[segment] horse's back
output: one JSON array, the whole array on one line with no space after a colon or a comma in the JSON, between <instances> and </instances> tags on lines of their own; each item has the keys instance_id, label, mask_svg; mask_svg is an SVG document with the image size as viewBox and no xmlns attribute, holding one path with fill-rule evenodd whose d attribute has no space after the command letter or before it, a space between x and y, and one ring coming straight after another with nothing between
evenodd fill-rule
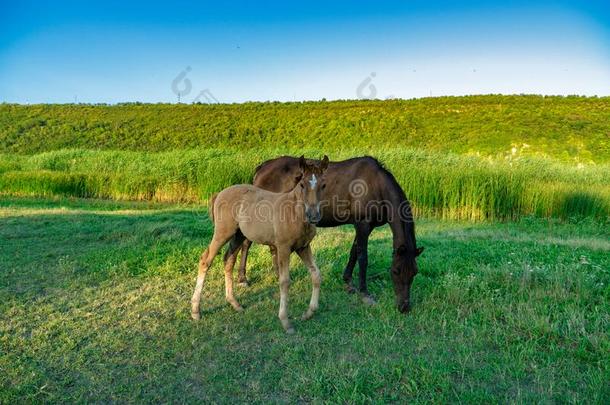
<instances>
[{"instance_id":1,"label":"horse's back","mask_svg":"<svg viewBox=\"0 0 610 405\"><path fill-rule=\"evenodd\" d=\"M256 168L254 178L253 184L263 189L278 192L283 192L291 190L296 184L300 171L298 158L289 156L282 156L264 162ZM366 177L383 172L382 166L375 158L368 156L362 156L348 159L343 161L331 162L325 174L327 178L337 175L348 175L353 178L360 177ZM319 162L316 160L308 160L308 162Z\"/></svg>"},{"instance_id":2,"label":"horse's back","mask_svg":"<svg viewBox=\"0 0 610 405\"><path fill-rule=\"evenodd\" d=\"M291 190L296 185L298 176L300 174L299 159L288 156L283 156L278 158L272 159L264 162L256 168L253 183L254 185L266 190L277 192L286 192Z\"/></svg>"},{"instance_id":3,"label":"horse's back","mask_svg":"<svg viewBox=\"0 0 610 405\"><path fill-rule=\"evenodd\" d=\"M277 198L281 196L281 193L276 192L264 189L255 185L249 184L238 184L226 188L216 195L215 205L231 203L232 204L238 203L241 204L254 204L263 201L273 203Z\"/></svg>"},{"instance_id":4,"label":"horse's back","mask_svg":"<svg viewBox=\"0 0 610 405\"><path fill-rule=\"evenodd\" d=\"M396 183L392 176L375 158L368 156L363 156L330 163L325 174L326 194L333 197L326 199L330 202L322 211L322 219L318 227L330 227L342 224L353 223L359 218L372 214L377 218L385 217L386 210L369 203L385 201L389 192L399 193L403 192L395 189ZM300 172L299 159L294 157L284 156L263 162L257 169L254 178L254 185L264 189L279 192L285 192L290 190L297 184ZM367 209L374 212L366 212Z\"/></svg>"}]
</instances>

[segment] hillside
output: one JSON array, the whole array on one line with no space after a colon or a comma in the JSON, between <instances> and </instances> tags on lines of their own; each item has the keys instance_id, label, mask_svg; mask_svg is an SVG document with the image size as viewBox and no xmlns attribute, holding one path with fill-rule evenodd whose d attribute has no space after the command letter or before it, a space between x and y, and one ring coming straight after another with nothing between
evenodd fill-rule
<instances>
[{"instance_id":1,"label":"hillside","mask_svg":"<svg viewBox=\"0 0 610 405\"><path fill-rule=\"evenodd\" d=\"M472 96L468 97L447 97L412 100L308 102L299 103L254 103L223 105L129 104L111 105L0 105L0 152L26 154L69 148L116 150L161 151L197 148L221 148L244 149L255 147L300 149L305 148L334 151L347 147L361 150L408 147L447 152L479 154L497 157L508 155L533 155L553 158L564 162L601 163L610 161L610 98L518 96Z\"/></svg>"}]
</instances>

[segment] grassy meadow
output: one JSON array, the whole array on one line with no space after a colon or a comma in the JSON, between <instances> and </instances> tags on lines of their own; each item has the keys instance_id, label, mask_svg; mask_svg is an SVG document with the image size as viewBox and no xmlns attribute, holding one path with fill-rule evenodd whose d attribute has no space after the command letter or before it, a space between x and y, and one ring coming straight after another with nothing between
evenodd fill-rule
<instances>
[{"instance_id":1,"label":"grassy meadow","mask_svg":"<svg viewBox=\"0 0 610 405\"><path fill-rule=\"evenodd\" d=\"M224 301L222 269L218 261L210 272L202 300L203 318L197 323L190 321L189 305L198 254L211 237L211 225L204 208L196 206L72 199L3 198L0 202L0 264L0 314L0 402L209 402L288 403L326 400L330 402L570 402L607 403L609 398L610 358L610 312L610 236L606 225L590 220L575 223L526 218L510 223L469 222L420 219L417 228L420 243L426 247L413 288L414 310L407 317L395 311L390 279L386 271L390 263L390 236L387 228L374 232L370 244L370 288L379 304L369 307L344 291L341 275L353 236L351 228L322 229L313 246L323 277L320 312L310 321L295 321L296 335L286 336L277 321L278 289L268 252L260 246L252 249L250 274L253 286L235 291L246 311L236 314ZM289 312L294 319L306 309L311 287L308 272L294 257Z\"/></svg>"},{"instance_id":2,"label":"grassy meadow","mask_svg":"<svg viewBox=\"0 0 610 405\"><path fill-rule=\"evenodd\" d=\"M605 221L610 215L610 119L610 98L515 96L474 96L411 100L310 102L298 103L251 103L231 105L41 105L25 106L0 104L0 194L20 196L65 196L173 202L200 202L228 185L250 181L255 167L264 160L284 154L319 157L326 153L334 160L367 154L375 156L393 172L411 200L418 215L448 219L495 220L515 219L527 215L554 218L594 217Z\"/></svg>"},{"instance_id":3,"label":"grassy meadow","mask_svg":"<svg viewBox=\"0 0 610 405\"><path fill-rule=\"evenodd\" d=\"M472 96L415 100L252 103L229 105L0 105L0 403L31 402L161 402L266 403L325 402L333 403L424 402L610 403L610 353L610 98L515 96ZM394 174L414 206L418 244L425 247L412 290L413 311L405 316L395 311L390 277L391 235L387 226L374 231L369 246L369 288L379 303L370 307L345 292L341 277L353 238L351 226L319 230L313 250L323 275L320 310L311 321L297 321L309 301L311 285L306 269L294 257L289 309L298 333L286 337L277 318L279 290L268 250L256 245L251 251L249 273L253 285L236 289L236 296L246 310L238 315L225 303L222 266L218 260L210 270L202 301L202 321L190 320L190 302L199 255L213 235L205 200L228 185L251 181L254 168L264 160L285 154L341 159L366 154L376 157Z\"/></svg>"}]
</instances>

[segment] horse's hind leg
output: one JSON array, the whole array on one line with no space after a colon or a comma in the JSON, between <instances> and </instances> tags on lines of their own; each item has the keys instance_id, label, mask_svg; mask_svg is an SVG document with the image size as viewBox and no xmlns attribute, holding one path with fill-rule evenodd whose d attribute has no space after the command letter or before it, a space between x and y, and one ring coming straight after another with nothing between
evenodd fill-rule
<instances>
[{"instance_id":1,"label":"horse's hind leg","mask_svg":"<svg viewBox=\"0 0 610 405\"><path fill-rule=\"evenodd\" d=\"M209 247L203 252L200 258L199 265L198 275L194 292L191 301L191 317L196 320L200 319L200 304L201 294L204 284L208 269L212 264L214 259L222 247L231 236L220 236L215 232Z\"/></svg>"},{"instance_id":2,"label":"horse's hind leg","mask_svg":"<svg viewBox=\"0 0 610 405\"><path fill-rule=\"evenodd\" d=\"M365 222L356 223L357 252L359 269L359 288L363 302L370 304L374 304L375 302L373 298L368 291L366 275L368 266L368 241L372 229L369 223Z\"/></svg>"},{"instance_id":3,"label":"horse's hind leg","mask_svg":"<svg viewBox=\"0 0 610 405\"><path fill-rule=\"evenodd\" d=\"M347 264L344 270L343 277L346 286L346 290L350 293L354 293L355 291L354 287L352 286L352 282L353 270L357 261L357 235L356 235L353 242L350 252L350 256Z\"/></svg>"},{"instance_id":4,"label":"horse's hind leg","mask_svg":"<svg viewBox=\"0 0 610 405\"><path fill-rule=\"evenodd\" d=\"M308 310L303 314L302 318L303 320L310 319L319 306L319 301L321 278L320 271L315 262L310 246L308 246L298 251L296 251L310 272L312 280L312 294Z\"/></svg>"},{"instance_id":5,"label":"horse's hind leg","mask_svg":"<svg viewBox=\"0 0 610 405\"><path fill-rule=\"evenodd\" d=\"M245 238L239 229L232 238L230 242L224 257L225 267L224 266L225 274L225 294L227 302L237 311L242 311L243 309L234 297L233 290L233 270L239 250Z\"/></svg>"},{"instance_id":6,"label":"horse's hind leg","mask_svg":"<svg viewBox=\"0 0 610 405\"><path fill-rule=\"evenodd\" d=\"M241 249L241 257L239 270L238 275L238 282L240 285L247 286L249 285L246 275L247 259L250 248L252 244L251 240L245 239L242 244Z\"/></svg>"}]
</instances>

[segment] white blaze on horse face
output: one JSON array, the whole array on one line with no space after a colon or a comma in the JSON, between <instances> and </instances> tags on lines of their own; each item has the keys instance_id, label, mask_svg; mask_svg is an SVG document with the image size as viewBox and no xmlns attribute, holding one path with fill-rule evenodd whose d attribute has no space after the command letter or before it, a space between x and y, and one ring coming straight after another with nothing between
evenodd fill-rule
<instances>
[{"instance_id":1,"label":"white blaze on horse face","mask_svg":"<svg viewBox=\"0 0 610 405\"><path fill-rule=\"evenodd\" d=\"M317 179L315 175L316 174L313 174L309 182L312 189L314 191L317 184Z\"/></svg>"}]
</instances>

